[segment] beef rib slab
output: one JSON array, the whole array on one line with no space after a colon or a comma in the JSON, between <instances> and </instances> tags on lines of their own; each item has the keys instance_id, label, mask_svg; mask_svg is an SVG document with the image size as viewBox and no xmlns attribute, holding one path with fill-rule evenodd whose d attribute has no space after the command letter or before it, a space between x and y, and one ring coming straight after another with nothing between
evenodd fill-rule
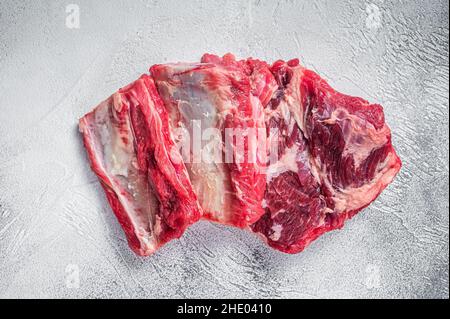
<instances>
[{"instance_id":1,"label":"beef rib slab","mask_svg":"<svg viewBox=\"0 0 450 319\"><path fill-rule=\"evenodd\" d=\"M230 54L220 57L206 53L200 63L176 63L152 66L150 75L143 75L139 80L120 90L80 120L80 128L93 170L99 178L112 208L124 230L131 248L139 255L149 255L172 239L180 237L188 226L202 217L221 223L247 229L259 234L271 247L287 253L299 253L310 243L324 233L342 227L346 221L371 203L393 179L401 167L401 162L392 145L390 130L385 123L382 107L359 98L348 96L337 92L315 73L299 65L299 60L277 61L271 66L262 61L251 59L238 61ZM185 163L178 144L183 136L195 141L197 125L199 130L202 150L199 161L191 158ZM236 135L231 136L231 161L222 161L227 155L227 129L244 132L242 146ZM222 133L218 140L211 134L204 140L203 135L210 128ZM257 143L246 132L252 129L258 134Z\"/></svg>"}]
</instances>

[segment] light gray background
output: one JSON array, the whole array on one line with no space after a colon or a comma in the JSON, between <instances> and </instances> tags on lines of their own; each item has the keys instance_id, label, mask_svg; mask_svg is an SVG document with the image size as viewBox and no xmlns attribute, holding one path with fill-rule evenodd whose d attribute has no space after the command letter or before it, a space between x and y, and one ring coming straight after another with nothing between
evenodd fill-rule
<instances>
[{"instance_id":1,"label":"light gray background","mask_svg":"<svg viewBox=\"0 0 450 319\"><path fill-rule=\"evenodd\" d=\"M427 297L449 297L449 115L448 4L446 0L420 1L330 1L110 1L72 0L80 7L80 29L66 28L66 1L31 1L1 0L0 5L0 297L301 297ZM146 72L150 64L171 61L197 61L204 52L222 54L230 51L241 57L252 56L270 60L299 57L304 64L318 72L340 91L384 104L387 122L393 130L393 141L404 164L401 173L376 202L348 223L343 230L326 234L299 255L286 255L268 248L250 233L205 222L196 224L179 240L174 241L149 258L137 258L129 249L94 174L90 170L77 129L77 119L116 90Z\"/></svg>"}]
</instances>

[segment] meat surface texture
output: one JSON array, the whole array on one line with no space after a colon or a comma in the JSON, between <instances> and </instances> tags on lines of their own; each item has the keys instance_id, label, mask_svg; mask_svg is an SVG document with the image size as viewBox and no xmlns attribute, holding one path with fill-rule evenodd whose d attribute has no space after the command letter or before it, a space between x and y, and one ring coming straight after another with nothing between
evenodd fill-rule
<instances>
[{"instance_id":1,"label":"meat surface texture","mask_svg":"<svg viewBox=\"0 0 450 319\"><path fill-rule=\"evenodd\" d=\"M265 213L260 220L251 226L252 230L262 235L270 246L288 253L296 253L301 251L312 241L324 233L342 227L345 221L370 204L393 179L401 167L401 162L391 144L391 132L385 123L382 107L357 98L348 96L337 92L315 73L298 65L298 59L287 62L277 61L272 67L272 72L278 83L279 88L264 110L270 144L277 146L278 160L268 166L266 193L263 204Z\"/></svg>"},{"instance_id":2,"label":"meat surface texture","mask_svg":"<svg viewBox=\"0 0 450 319\"><path fill-rule=\"evenodd\" d=\"M187 226L199 219L201 214L195 194L192 189L186 169L182 161L173 158L176 154L170 154L173 145L168 128L168 117L153 81L148 75L144 75L139 80L120 90L81 119L79 125L93 170L97 175L106 194L110 204L127 237L130 247L139 255L150 255L167 242L182 235Z\"/></svg>"},{"instance_id":3,"label":"meat surface texture","mask_svg":"<svg viewBox=\"0 0 450 319\"><path fill-rule=\"evenodd\" d=\"M155 65L150 70L170 115L172 131L186 132L191 142L201 141L196 148L192 143L187 165L191 180L204 212L204 217L218 222L244 228L257 221L264 211L261 205L264 196L266 183L264 168L265 164L257 155L256 135L262 130L264 134L264 121L263 106L271 96L276 86L268 66L258 61L236 61L232 55L227 55L223 58L211 55L205 55L200 63L184 63ZM242 138L242 145L237 145L239 139L235 135L253 132L254 138ZM231 143L224 143L228 137ZM258 150L265 154L265 148ZM226 144L230 146L227 153Z\"/></svg>"},{"instance_id":4,"label":"meat surface texture","mask_svg":"<svg viewBox=\"0 0 450 319\"><path fill-rule=\"evenodd\" d=\"M80 127L93 171L97 174L111 206L127 237L130 247L139 255L150 255L170 240L180 237L188 226L201 218L245 229L258 234L271 247L286 253L299 253L325 232L341 228L345 222L371 203L391 183L402 165L391 143L391 131L385 123L382 106L336 92L315 73L301 66L298 60L278 61L271 65L256 59L237 60L230 54L220 57L206 53L198 63L170 63L151 66L149 74L120 90L80 120Z\"/></svg>"}]
</instances>

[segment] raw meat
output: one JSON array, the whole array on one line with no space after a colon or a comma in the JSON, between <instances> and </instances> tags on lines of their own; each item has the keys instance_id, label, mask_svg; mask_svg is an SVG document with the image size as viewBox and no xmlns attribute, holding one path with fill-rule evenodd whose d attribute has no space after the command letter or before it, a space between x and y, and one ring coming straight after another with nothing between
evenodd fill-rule
<instances>
[{"instance_id":1,"label":"raw meat","mask_svg":"<svg viewBox=\"0 0 450 319\"><path fill-rule=\"evenodd\" d=\"M337 92L315 73L298 65L298 60L292 60L288 62L278 61L272 66L272 71L280 87L265 109L269 143L277 145L278 161L270 164L267 173L267 186L263 204L265 212L261 219L251 226L254 232L261 234L270 246L288 253L296 253L301 251L312 241L324 233L342 227L345 221L370 204L393 179L401 167L401 162L392 146L390 130L385 123L381 105L373 105L361 99L344 95Z\"/></svg>"},{"instance_id":2,"label":"raw meat","mask_svg":"<svg viewBox=\"0 0 450 319\"><path fill-rule=\"evenodd\" d=\"M145 256L153 253L161 246L169 241L182 235L186 227L199 219L201 212L184 165L181 160L176 158L177 153L172 151L174 145L169 135L167 114L157 92L153 81L148 75L144 75L139 80L120 90L81 119L79 125L93 170L97 175L104 189L110 204L127 237L130 247L139 255Z\"/></svg>"},{"instance_id":3,"label":"raw meat","mask_svg":"<svg viewBox=\"0 0 450 319\"><path fill-rule=\"evenodd\" d=\"M205 217L214 221L239 227L246 227L258 220L264 211L261 205L265 190L265 175L264 170L265 162L258 157L258 152L266 154L265 145L256 145L258 131L265 135L264 115L262 103L266 104L277 86L266 64L255 60L237 61L229 54L221 58L211 55L205 55L202 59L202 63L186 63L155 65L150 70L170 115L172 131L185 132L191 142L201 140L201 152L194 145L190 150L186 165ZM225 143L228 137L231 143Z\"/></svg>"},{"instance_id":4,"label":"raw meat","mask_svg":"<svg viewBox=\"0 0 450 319\"><path fill-rule=\"evenodd\" d=\"M200 63L175 63L152 66L150 73L118 92L80 120L80 127L92 168L99 178L112 208L124 230L131 248L139 255L149 255L172 239L180 237L188 226L202 217L217 222L247 229L260 235L271 247L287 253L298 253L323 233L342 227L346 221L371 203L393 179L400 169L401 163L391 143L391 132L385 123L382 107L359 98L348 96L337 92L315 73L300 66L298 60L278 61L271 65L255 59L237 61L231 53L221 57L205 54Z\"/></svg>"}]
</instances>

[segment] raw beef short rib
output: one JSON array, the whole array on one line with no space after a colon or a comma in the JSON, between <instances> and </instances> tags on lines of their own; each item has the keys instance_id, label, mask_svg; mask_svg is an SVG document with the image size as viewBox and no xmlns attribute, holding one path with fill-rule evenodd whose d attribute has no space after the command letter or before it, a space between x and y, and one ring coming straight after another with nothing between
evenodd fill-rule
<instances>
[{"instance_id":1,"label":"raw beef short rib","mask_svg":"<svg viewBox=\"0 0 450 319\"><path fill-rule=\"evenodd\" d=\"M139 255L150 255L167 242L182 235L187 226L198 220L202 214L184 165L181 160L173 160L177 153L171 152L173 145L168 128L168 117L151 77L144 75L139 80L120 90L81 119L79 125L93 170L97 175L106 194L109 202L126 235L130 247Z\"/></svg>"},{"instance_id":2,"label":"raw beef short rib","mask_svg":"<svg viewBox=\"0 0 450 319\"><path fill-rule=\"evenodd\" d=\"M278 61L271 67L279 86L278 90L265 108L266 122L269 140L278 147L278 160L268 166L267 185L263 206L266 213L251 227L253 231L262 235L269 245L284 252L295 253L302 251L309 243L324 233L342 227L345 221L370 204L393 179L401 167L401 162L391 144L391 132L385 123L382 107L357 98L348 96L337 92L315 73L298 65L298 60L292 60L288 62Z\"/></svg>"},{"instance_id":3,"label":"raw beef short rib","mask_svg":"<svg viewBox=\"0 0 450 319\"><path fill-rule=\"evenodd\" d=\"M177 130L185 131L192 141L197 139L195 131L203 135L212 128L221 135L221 139L216 136L203 138L201 159L196 159L194 154L186 164L193 185L204 213L204 217L214 221L243 228L257 221L264 211L261 205L265 190L264 164L258 157L255 143L250 139L243 139L242 147L236 146L236 136L229 136L232 141L229 154L232 158L228 162L224 142L228 129L238 132L254 131L257 135L258 128L264 130L263 103L267 103L277 86L268 67L256 60L236 61L232 55L227 55L222 58L212 55L205 55L200 63L186 63L155 65L150 70L169 114L172 131ZM192 147L192 153L196 147ZM211 162L205 159L210 158Z\"/></svg>"}]
</instances>

